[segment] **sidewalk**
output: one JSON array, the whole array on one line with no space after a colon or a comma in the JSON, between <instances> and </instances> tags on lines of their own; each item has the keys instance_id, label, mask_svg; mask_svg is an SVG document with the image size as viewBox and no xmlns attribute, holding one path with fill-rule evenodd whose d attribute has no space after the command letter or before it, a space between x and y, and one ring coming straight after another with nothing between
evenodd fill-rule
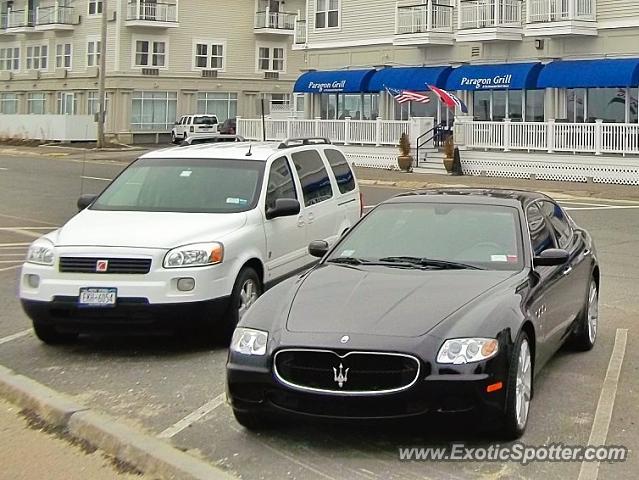
<instances>
[{"instance_id":1,"label":"sidewalk","mask_svg":"<svg viewBox=\"0 0 639 480\"><path fill-rule=\"evenodd\" d=\"M100 451L86 452L80 447L36 428L28 426L26 419L19 415L17 407L0 399L0 448L2 463L0 470L0 480L142 480L150 478L133 473L120 473L116 468Z\"/></svg>"},{"instance_id":2,"label":"sidewalk","mask_svg":"<svg viewBox=\"0 0 639 480\"><path fill-rule=\"evenodd\" d=\"M494 177L462 176L456 176L435 174L407 173L379 169L363 168L355 168L357 177L361 184L385 187L395 187L407 190L427 188L452 187L471 187L484 188L488 187L512 189L519 189L541 191L546 193L568 195L575 197L588 197L604 199L616 199L639 200L639 187L633 186L602 184L519 179Z\"/></svg>"}]
</instances>

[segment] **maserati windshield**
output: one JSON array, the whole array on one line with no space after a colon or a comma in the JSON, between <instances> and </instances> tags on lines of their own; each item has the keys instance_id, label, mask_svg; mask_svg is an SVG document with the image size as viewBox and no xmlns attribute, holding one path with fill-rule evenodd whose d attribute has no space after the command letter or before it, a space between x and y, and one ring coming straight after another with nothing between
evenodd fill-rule
<instances>
[{"instance_id":1,"label":"maserati windshield","mask_svg":"<svg viewBox=\"0 0 639 480\"><path fill-rule=\"evenodd\" d=\"M97 210L142 211L180 212L189 213L233 213L247 211L255 207L258 200L264 166L263 162L238 160L187 159L140 159L124 171L99 197L90 209Z\"/></svg>"},{"instance_id":2,"label":"maserati windshield","mask_svg":"<svg viewBox=\"0 0 639 480\"><path fill-rule=\"evenodd\" d=\"M519 216L515 208L503 206L445 203L430 203L416 202L383 205L373 210L337 247L327 260L329 262L356 265L383 265L410 268L437 269L466 269L521 270L523 265Z\"/></svg>"}]
</instances>

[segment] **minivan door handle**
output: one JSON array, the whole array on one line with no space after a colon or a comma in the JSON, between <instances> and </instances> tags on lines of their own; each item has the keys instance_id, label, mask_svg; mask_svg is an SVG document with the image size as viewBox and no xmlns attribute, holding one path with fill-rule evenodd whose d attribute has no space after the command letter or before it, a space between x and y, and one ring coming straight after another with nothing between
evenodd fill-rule
<instances>
[{"instance_id":1,"label":"minivan door handle","mask_svg":"<svg viewBox=\"0 0 639 480\"><path fill-rule=\"evenodd\" d=\"M311 212L309 212L307 216L308 218L308 222L311 223L314 221L314 214Z\"/></svg>"},{"instance_id":2,"label":"minivan door handle","mask_svg":"<svg viewBox=\"0 0 639 480\"><path fill-rule=\"evenodd\" d=\"M303 227L305 224L304 217L300 215L298 218L297 225L299 227Z\"/></svg>"}]
</instances>

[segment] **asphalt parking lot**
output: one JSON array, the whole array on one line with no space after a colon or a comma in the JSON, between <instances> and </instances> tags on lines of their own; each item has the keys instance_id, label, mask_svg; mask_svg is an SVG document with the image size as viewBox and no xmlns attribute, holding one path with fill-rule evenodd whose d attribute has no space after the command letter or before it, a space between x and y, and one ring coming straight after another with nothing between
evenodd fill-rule
<instances>
[{"instance_id":1,"label":"asphalt parking lot","mask_svg":"<svg viewBox=\"0 0 639 480\"><path fill-rule=\"evenodd\" d=\"M245 479L273 478L318 479L579 479L596 478L580 476L581 463L535 463L524 467L513 463L469 462L399 462L397 448L401 446L433 446L461 440L471 446L486 446L495 440L474 426L474 418L430 418L418 423L387 424L290 425L257 435L244 430L236 423L224 401L224 367L227 349L189 338L153 337L86 337L73 346L47 347L32 335L27 317L22 312L16 296L18 271L29 242L44 232L57 227L74 214L76 198L82 193L97 193L124 165L118 163L73 161L62 159L0 156L0 304L0 364L29 377L162 438ZM606 200L557 196L577 222L589 229L597 244L602 269L601 330L596 348L587 354L562 350L538 377L528 430L521 442L529 445L560 444L585 445L602 433L598 428L603 407L600 399L602 388L615 399L606 444L630 447L632 456L623 464L601 464L597 478L636 478L639 462L636 451L639 446L637 396L639 389L639 364L637 315L639 311L639 202L620 197ZM604 384L618 331L628 331L628 339L618 384ZM397 188L363 187L365 205L372 206L401 191Z\"/></svg>"}]
</instances>

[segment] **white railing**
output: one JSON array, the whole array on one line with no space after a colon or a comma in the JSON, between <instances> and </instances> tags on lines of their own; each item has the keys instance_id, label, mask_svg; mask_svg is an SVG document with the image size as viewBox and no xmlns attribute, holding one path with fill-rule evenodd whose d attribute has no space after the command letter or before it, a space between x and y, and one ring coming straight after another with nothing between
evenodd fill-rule
<instances>
[{"instance_id":1,"label":"white railing","mask_svg":"<svg viewBox=\"0 0 639 480\"><path fill-rule=\"evenodd\" d=\"M374 145L378 146L385 145L392 146L397 145L402 133L411 134L411 121L361 120L327 120L289 119L283 120L265 119L263 126L261 119L246 119L237 117L237 133L247 139L252 140L263 140L263 127L266 134L266 141L280 141L287 138L300 137L320 137L327 138L334 143L347 144Z\"/></svg>"},{"instance_id":2,"label":"white railing","mask_svg":"<svg viewBox=\"0 0 639 480\"><path fill-rule=\"evenodd\" d=\"M527 0L527 23L550 22L573 20L595 21L596 17L596 0Z\"/></svg>"},{"instance_id":3,"label":"white railing","mask_svg":"<svg viewBox=\"0 0 639 480\"><path fill-rule=\"evenodd\" d=\"M255 23L255 29L262 29L266 28L271 29L285 30L294 31L297 15L293 13L262 11L256 12Z\"/></svg>"},{"instance_id":4,"label":"white railing","mask_svg":"<svg viewBox=\"0 0 639 480\"><path fill-rule=\"evenodd\" d=\"M452 32L453 7L449 5L440 4L435 0L430 0L422 5L406 6L397 6L396 34L411 34L433 32Z\"/></svg>"},{"instance_id":5,"label":"white railing","mask_svg":"<svg viewBox=\"0 0 639 480\"><path fill-rule=\"evenodd\" d=\"M38 25L63 24L72 24L74 11L73 7L63 6L56 3L56 5L47 7L37 7L35 15L35 24Z\"/></svg>"},{"instance_id":6,"label":"white railing","mask_svg":"<svg viewBox=\"0 0 639 480\"><path fill-rule=\"evenodd\" d=\"M305 44L307 40L307 25L305 20L297 20L296 23L294 38L294 44Z\"/></svg>"},{"instance_id":7,"label":"white railing","mask_svg":"<svg viewBox=\"0 0 639 480\"><path fill-rule=\"evenodd\" d=\"M34 25L34 10L15 10L9 9L7 12L6 28L10 28L29 27Z\"/></svg>"},{"instance_id":8,"label":"white railing","mask_svg":"<svg viewBox=\"0 0 639 480\"><path fill-rule=\"evenodd\" d=\"M154 2L142 0L135 0L133 1L129 1L128 14L127 20L137 20L155 22L161 22L174 23L178 22L178 3L162 2Z\"/></svg>"},{"instance_id":9,"label":"white railing","mask_svg":"<svg viewBox=\"0 0 639 480\"><path fill-rule=\"evenodd\" d=\"M583 153L592 153L599 155L606 153L627 154L639 154L639 124L607 124L600 120L594 123L561 123L553 121L543 122L514 122L507 120L500 122L480 122L459 120L456 125L456 142L472 149L492 149L508 151L515 150Z\"/></svg>"},{"instance_id":10,"label":"white railing","mask_svg":"<svg viewBox=\"0 0 639 480\"><path fill-rule=\"evenodd\" d=\"M521 26L522 22L522 4L521 0L484 0L460 1L459 8L458 25L459 29L470 29L489 28L499 26Z\"/></svg>"}]
</instances>

